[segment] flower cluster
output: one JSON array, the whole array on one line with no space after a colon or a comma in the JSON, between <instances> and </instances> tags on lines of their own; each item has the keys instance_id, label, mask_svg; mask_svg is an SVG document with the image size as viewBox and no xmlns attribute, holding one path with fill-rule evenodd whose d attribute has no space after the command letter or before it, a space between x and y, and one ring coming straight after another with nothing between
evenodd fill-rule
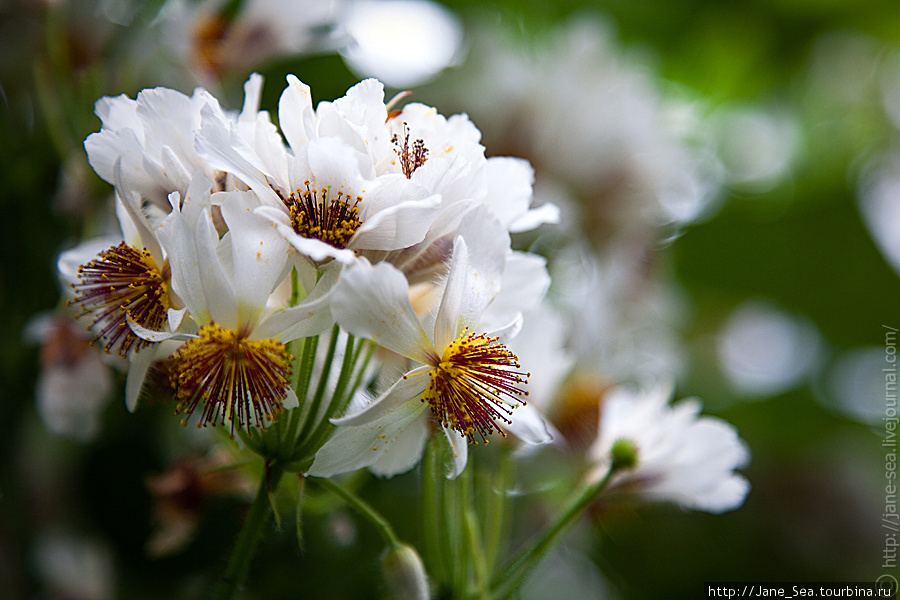
<instances>
[{"instance_id":1,"label":"flower cluster","mask_svg":"<svg viewBox=\"0 0 900 600\"><path fill-rule=\"evenodd\" d=\"M288 343L320 335L333 327L373 341L413 368L378 395L374 385L360 388L350 413L337 422L340 431L324 447L311 473L328 475L369 465L388 475L409 469L421 455L429 426L444 430L455 450L457 475L465 463L465 444L518 430L514 410L530 423L541 419L526 408L528 374L504 344L520 327L524 305L536 302L530 289L493 307L508 270L520 277L523 264L535 279L547 279L545 264L511 249L509 232L531 229L557 217L553 206L531 209L531 167L519 158L486 158L478 131L464 115L446 118L430 107L413 103L399 109L384 100L383 85L372 79L357 84L342 98L313 107L309 88L291 75L278 107L279 131L259 105L263 78L253 75L246 84L244 108L238 113L226 112L210 94L199 88L191 97L166 89L143 90L136 98L103 98L96 106L104 127L85 141L91 166L114 186L122 240L91 240L63 254L59 265L72 290L69 302L89 324L98 345L129 360L128 407L133 411L148 368L164 360L178 411L199 426L225 424L232 436L267 427L299 403L293 382L299 357L292 356ZM550 440L546 429L535 437L529 428L523 438L534 443Z\"/></svg>"}]
</instances>

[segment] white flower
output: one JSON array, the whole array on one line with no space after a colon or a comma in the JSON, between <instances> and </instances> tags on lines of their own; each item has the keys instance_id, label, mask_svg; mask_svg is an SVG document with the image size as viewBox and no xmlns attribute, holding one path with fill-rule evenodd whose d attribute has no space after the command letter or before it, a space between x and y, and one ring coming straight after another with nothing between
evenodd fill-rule
<instances>
[{"instance_id":1,"label":"white flower","mask_svg":"<svg viewBox=\"0 0 900 600\"><path fill-rule=\"evenodd\" d=\"M291 266L292 251L271 222L254 213L260 201L253 192L222 192L210 195L208 181L181 202L177 194L171 194L172 210L159 228L159 238L170 251L171 286L183 300L195 334L178 331L152 331L129 320L129 325L145 340L188 339L173 353L170 379L186 423L202 401L203 408L198 427L231 421L231 430L264 426L286 408L296 406L297 400L289 384L292 360L284 343L298 337L320 334L332 324L327 298L336 278L335 269L323 271L320 283L298 306L273 310L268 306L271 294L285 278ZM212 219L212 205L217 202L228 231L221 239Z\"/></svg>"},{"instance_id":2,"label":"white flower","mask_svg":"<svg viewBox=\"0 0 900 600\"><path fill-rule=\"evenodd\" d=\"M524 401L528 374L522 371L517 358L500 341L519 326L519 319L493 335L478 333L479 319L498 292L503 269L506 240L472 236L471 249L461 236L455 240L449 274L438 311L425 329L410 303L407 279L391 265L360 262L344 272L333 300L334 317L348 332L375 340L381 346L423 365L412 369L383 394L362 409L335 421L339 430L319 451L309 473L315 476L328 476L365 467L387 476L407 471L420 460L431 423L439 427L452 447L454 458L448 476L455 477L464 469L467 459L467 442L477 443L477 437L486 442L492 432L508 430L529 443L549 442L550 436L540 417Z\"/></svg>"},{"instance_id":3,"label":"white flower","mask_svg":"<svg viewBox=\"0 0 900 600\"><path fill-rule=\"evenodd\" d=\"M699 416L701 404L695 399L684 400L673 406L667 404L672 392L670 387L658 386L649 390L637 392L624 388L617 388L607 394L602 404L599 436L590 451L598 478L606 474L611 464L610 452L616 441L626 440L636 448L637 464L614 475L610 488L632 491L649 500L673 502L687 508L719 513L739 508L749 490L749 482L733 471L749 463L749 451L733 426L717 418Z\"/></svg>"},{"instance_id":4,"label":"white flower","mask_svg":"<svg viewBox=\"0 0 900 600\"><path fill-rule=\"evenodd\" d=\"M201 78L216 80L236 71L245 73L274 58L323 50L337 43L331 32L341 11L342 0L248 0L242 3L236 15L223 14L234 6L222 0L206 0L202 2L189 2L182 0L167 1L160 15L162 27L171 46L183 66L189 66Z\"/></svg>"},{"instance_id":5,"label":"white flower","mask_svg":"<svg viewBox=\"0 0 900 600\"><path fill-rule=\"evenodd\" d=\"M241 125L210 109L204 112L203 125L197 135L197 151L215 168L234 175L258 194L263 204L257 211L276 224L286 240L302 254L319 264L333 258L347 264L361 251L386 252L407 247L422 240L435 215L440 198L398 172L378 174L366 148L367 144L388 133L384 124L386 113L381 85L367 80L350 89L345 97L330 103L322 103L317 111L312 110L309 88L290 75L289 85L282 95L279 114L283 131L290 145L289 153L277 133L258 124L251 137Z\"/></svg>"},{"instance_id":6,"label":"white flower","mask_svg":"<svg viewBox=\"0 0 900 600\"><path fill-rule=\"evenodd\" d=\"M474 119L480 123L491 148L508 148L538 165L539 179L554 187L562 187L576 193L583 202L578 226L603 239L622 232L641 233L664 224L689 222L701 214L717 192L721 181L720 168L708 148L697 143L701 130L697 113L687 102L676 102L657 91L638 53L619 50L609 24L587 15L578 15L569 22L549 31L527 54L508 42L504 31L491 27L475 31L476 50L469 57L485 57L481 64L469 63L465 87L452 80L439 91L451 102L458 96Z\"/></svg>"},{"instance_id":7,"label":"white flower","mask_svg":"<svg viewBox=\"0 0 900 600\"><path fill-rule=\"evenodd\" d=\"M75 327L71 319L56 315L44 315L34 318L26 327L25 336L28 341L40 343L40 372L35 388L35 399L38 413L46 428L54 433L82 442L88 442L95 438L101 428L101 414L110 398L113 383L109 365L103 363L101 352L95 347L91 347L83 332Z\"/></svg>"}]
</instances>

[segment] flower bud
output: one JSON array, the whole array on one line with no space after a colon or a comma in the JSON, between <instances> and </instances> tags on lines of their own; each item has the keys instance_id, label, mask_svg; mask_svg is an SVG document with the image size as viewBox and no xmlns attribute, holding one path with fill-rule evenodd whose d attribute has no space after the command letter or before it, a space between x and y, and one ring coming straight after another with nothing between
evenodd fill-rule
<instances>
[{"instance_id":1,"label":"flower bud","mask_svg":"<svg viewBox=\"0 0 900 600\"><path fill-rule=\"evenodd\" d=\"M611 468L614 470L625 468L631 468L637 465L638 461L638 454L637 449L632 441L624 438L620 438L614 442L610 450Z\"/></svg>"},{"instance_id":2,"label":"flower bud","mask_svg":"<svg viewBox=\"0 0 900 600\"><path fill-rule=\"evenodd\" d=\"M428 600L429 594L427 577L422 560L414 548L406 544L401 544L387 550L382 559L382 566L390 597L399 600Z\"/></svg>"}]
</instances>

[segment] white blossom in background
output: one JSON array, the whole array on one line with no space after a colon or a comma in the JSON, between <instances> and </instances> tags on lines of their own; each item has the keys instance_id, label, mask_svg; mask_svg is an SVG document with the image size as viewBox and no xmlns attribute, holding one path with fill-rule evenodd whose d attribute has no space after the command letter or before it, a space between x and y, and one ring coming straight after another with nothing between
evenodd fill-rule
<instances>
[{"instance_id":1,"label":"white blossom in background","mask_svg":"<svg viewBox=\"0 0 900 600\"><path fill-rule=\"evenodd\" d=\"M422 84L458 60L463 40L462 26L455 14L439 3L426 0L348 0L340 25L344 41L340 51L350 67L361 77L374 77L395 88L406 89Z\"/></svg>"},{"instance_id":2,"label":"white blossom in background","mask_svg":"<svg viewBox=\"0 0 900 600\"><path fill-rule=\"evenodd\" d=\"M867 172L863 174L858 193L858 206L864 222L873 240L883 255L885 260L896 272L900 274L900 153L895 152L870 165Z\"/></svg>"},{"instance_id":3,"label":"white blossom in background","mask_svg":"<svg viewBox=\"0 0 900 600\"><path fill-rule=\"evenodd\" d=\"M197 80L207 85L212 85L232 72L242 76L277 58L315 54L333 50L344 43L336 29L346 4L343 0L245 0L235 15L225 14L228 0L205 0L198 2L183 0L168 0L160 13L158 26L175 59L194 73Z\"/></svg>"},{"instance_id":4,"label":"white blossom in background","mask_svg":"<svg viewBox=\"0 0 900 600\"><path fill-rule=\"evenodd\" d=\"M490 148L526 157L535 165L540 178L572 190L583 206L582 226L597 237L691 221L700 216L719 191L722 169L711 153L708 140L702 140L699 116L690 104L664 98L654 85L644 57L617 48L610 26L597 18L583 16L553 30L526 53L504 40L504 32L491 29L476 30L475 50L470 55L485 57L481 64L462 65L463 72L474 82L474 89L466 86L465 109L482 126ZM441 93L454 99L454 89L441 89Z\"/></svg>"},{"instance_id":5,"label":"white blossom in background","mask_svg":"<svg viewBox=\"0 0 900 600\"><path fill-rule=\"evenodd\" d=\"M743 107L727 107L713 115L711 124L718 146L717 156L721 159L726 182L729 186L745 192L760 194L767 192L783 181L788 174L797 155L801 135L799 122L787 110L767 109L747 106Z\"/></svg>"},{"instance_id":6,"label":"white blossom in background","mask_svg":"<svg viewBox=\"0 0 900 600\"><path fill-rule=\"evenodd\" d=\"M750 397L767 398L784 392L811 378L822 362L824 343L815 325L803 317L789 313L766 301L752 300L739 305L725 322L718 337L716 347L720 367L732 387L740 393Z\"/></svg>"},{"instance_id":7,"label":"white blossom in background","mask_svg":"<svg viewBox=\"0 0 900 600\"><path fill-rule=\"evenodd\" d=\"M701 405L697 399L687 399L670 406L671 386L657 385L643 390L620 387L608 392L603 399L598 437L588 453L595 464L594 478L604 477L611 465L611 450L617 441L625 440L635 447L637 459L636 464L613 475L609 489L635 494L646 501L672 502L685 508L720 513L735 509L742 505L750 487L748 481L734 471L747 465L750 459L749 450L732 425L717 418L700 415Z\"/></svg>"},{"instance_id":8,"label":"white blossom in background","mask_svg":"<svg viewBox=\"0 0 900 600\"><path fill-rule=\"evenodd\" d=\"M567 346L578 361L576 367L579 371L596 374L614 382L639 381L645 378L677 378L687 366L679 332L686 311L685 302L679 289L673 285L659 281L648 254L636 251L635 246L612 244L601 259L583 245L575 243L561 252L555 262L552 274L556 293L553 299L559 306L567 324Z\"/></svg>"},{"instance_id":9,"label":"white blossom in background","mask_svg":"<svg viewBox=\"0 0 900 600\"><path fill-rule=\"evenodd\" d=\"M40 371L35 388L36 410L46 428L52 432L84 443L93 440L102 428L102 411L110 401L113 385L111 366L103 361L103 353L98 347L89 345L91 336L65 315L40 314L34 317L25 328L24 336L26 341L40 345Z\"/></svg>"},{"instance_id":10,"label":"white blossom in background","mask_svg":"<svg viewBox=\"0 0 900 600\"><path fill-rule=\"evenodd\" d=\"M46 531L37 536L32 553L33 562L37 573L49 597L69 598L73 600L109 600L116 597L115 561L112 549L103 541L64 531Z\"/></svg>"}]
</instances>

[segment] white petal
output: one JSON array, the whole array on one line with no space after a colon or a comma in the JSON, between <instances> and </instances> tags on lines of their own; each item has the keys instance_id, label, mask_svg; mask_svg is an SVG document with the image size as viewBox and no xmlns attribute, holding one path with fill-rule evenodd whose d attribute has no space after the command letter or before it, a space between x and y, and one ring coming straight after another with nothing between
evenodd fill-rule
<instances>
[{"instance_id":1,"label":"white petal","mask_svg":"<svg viewBox=\"0 0 900 600\"><path fill-rule=\"evenodd\" d=\"M198 221L194 237L199 275L198 280L202 287L205 312L209 318L225 328L235 330L237 326L237 313L235 291L224 270L218 254L220 240L208 210L202 213ZM204 322L195 314L194 318L199 323ZM187 281L184 285L196 285L195 282Z\"/></svg>"},{"instance_id":2,"label":"white petal","mask_svg":"<svg viewBox=\"0 0 900 600\"><path fill-rule=\"evenodd\" d=\"M160 342L172 339L180 340L193 339L199 337L191 334L176 332L155 331L145 328L128 317L127 324L138 337L151 342Z\"/></svg>"},{"instance_id":3,"label":"white petal","mask_svg":"<svg viewBox=\"0 0 900 600\"><path fill-rule=\"evenodd\" d=\"M68 284L78 282L78 268L83 265L98 257L99 253L119 244L123 240L113 237L103 237L85 241L72 248L61 253L57 262L57 268L67 290L71 290Z\"/></svg>"},{"instance_id":4,"label":"white petal","mask_svg":"<svg viewBox=\"0 0 900 600\"><path fill-rule=\"evenodd\" d=\"M417 400L410 400L400 405L393 411L371 422L356 426L339 427L335 433L317 453L309 474L313 476L329 477L372 465L391 449L391 445L403 436L404 430L408 427L427 427L427 423L421 416L428 406ZM393 460L399 463L399 457L394 456Z\"/></svg>"},{"instance_id":5,"label":"white petal","mask_svg":"<svg viewBox=\"0 0 900 600\"><path fill-rule=\"evenodd\" d=\"M234 269L232 283L235 289L238 308L238 327L251 329L256 326L270 294L285 276L288 254L288 244L271 221L255 213L254 209L259 207L256 195L248 192L231 192L225 197L221 204L222 215L229 228Z\"/></svg>"},{"instance_id":6,"label":"white petal","mask_svg":"<svg viewBox=\"0 0 900 600\"><path fill-rule=\"evenodd\" d=\"M430 367L424 366L415 369L407 373L396 382L378 398L371 402L362 409L332 421L335 425L344 426L356 426L377 420L395 411L406 402L417 398L427 387L432 380L428 374Z\"/></svg>"},{"instance_id":7,"label":"white petal","mask_svg":"<svg viewBox=\"0 0 900 600\"><path fill-rule=\"evenodd\" d=\"M307 144L314 133L314 116L310 88L301 82L293 75L287 75L288 85L283 92L279 101L279 125L290 146L295 153Z\"/></svg>"},{"instance_id":8,"label":"white petal","mask_svg":"<svg viewBox=\"0 0 900 600\"><path fill-rule=\"evenodd\" d=\"M449 273L435 322L434 336L435 346L440 353L460 335L462 329L475 323L461 323L461 312L467 291L468 267L468 250L465 241L462 237L457 237L455 240Z\"/></svg>"},{"instance_id":9,"label":"white petal","mask_svg":"<svg viewBox=\"0 0 900 600\"><path fill-rule=\"evenodd\" d=\"M355 249L378 250L394 250L408 247L422 241L437 213L440 202L440 196L434 195L421 200L412 200L399 203L378 212L364 220L361 226L354 235L350 243Z\"/></svg>"},{"instance_id":10,"label":"white petal","mask_svg":"<svg viewBox=\"0 0 900 600\"><path fill-rule=\"evenodd\" d=\"M385 477L389 477L406 472L413 468L421 459L429 433L428 421L428 413L424 411L419 416L418 421L414 421L402 431L392 443L388 445L385 451L381 453L378 459L369 466L369 470L375 474Z\"/></svg>"},{"instance_id":11,"label":"white petal","mask_svg":"<svg viewBox=\"0 0 900 600\"><path fill-rule=\"evenodd\" d=\"M347 331L355 335L373 340L383 347L424 364L432 364L437 358L431 341L421 325L410 303L407 281L404 276L391 265L383 263L373 266L361 260L352 266L342 275L333 299L332 309L335 319Z\"/></svg>"},{"instance_id":12,"label":"white petal","mask_svg":"<svg viewBox=\"0 0 900 600\"><path fill-rule=\"evenodd\" d=\"M177 330L182 322L187 312L187 308L179 309L169 308L167 311L167 318L169 329L173 331Z\"/></svg>"},{"instance_id":13,"label":"white petal","mask_svg":"<svg viewBox=\"0 0 900 600\"><path fill-rule=\"evenodd\" d=\"M503 223L504 227L508 227L511 221L526 213L531 202L533 194L534 170L525 159L511 157L492 157L487 159L485 166L487 181L486 205Z\"/></svg>"},{"instance_id":14,"label":"white petal","mask_svg":"<svg viewBox=\"0 0 900 600\"><path fill-rule=\"evenodd\" d=\"M285 410L291 410L295 409L299 407L299 400L294 390L289 386L285 388L286 395L282 403L282 405Z\"/></svg>"},{"instance_id":15,"label":"white petal","mask_svg":"<svg viewBox=\"0 0 900 600\"><path fill-rule=\"evenodd\" d=\"M319 334L331 327L334 321L330 309L331 295L334 289L339 273L339 268L326 268L322 276L310 294L298 305L277 311L265 318L253 332L253 339L277 339L283 342L287 342L295 339Z\"/></svg>"},{"instance_id":16,"label":"white petal","mask_svg":"<svg viewBox=\"0 0 900 600\"><path fill-rule=\"evenodd\" d=\"M447 466L447 473L446 475L448 479L454 479L464 470L467 463L468 443L467 439L461 434L454 429L444 428L444 433L450 446L450 462Z\"/></svg>"},{"instance_id":17,"label":"white petal","mask_svg":"<svg viewBox=\"0 0 900 600\"><path fill-rule=\"evenodd\" d=\"M504 429L528 444L542 444L551 442L553 438L547 425L540 413L530 405L526 405L517 407L510 418L511 423L504 425Z\"/></svg>"},{"instance_id":18,"label":"white petal","mask_svg":"<svg viewBox=\"0 0 900 600\"><path fill-rule=\"evenodd\" d=\"M130 217L140 237L143 247L161 262L162 258L162 253L156 238L151 230L151 227L141 207L141 198L125 186L121 165L121 160L117 159L114 165L113 172L117 197L121 199L123 206Z\"/></svg>"},{"instance_id":19,"label":"white petal","mask_svg":"<svg viewBox=\"0 0 900 600\"><path fill-rule=\"evenodd\" d=\"M283 204L274 191L266 178L265 167L251 147L214 112L206 106L203 111L203 125L195 136L196 152L208 161L211 167L234 174L258 194L261 200L274 206L279 206Z\"/></svg>"},{"instance_id":20,"label":"white petal","mask_svg":"<svg viewBox=\"0 0 900 600\"><path fill-rule=\"evenodd\" d=\"M140 395L147 372L156 357L153 347L149 347L140 352L132 352L129 358L129 364L126 382L126 406L129 412L133 412L136 410Z\"/></svg>"},{"instance_id":21,"label":"white petal","mask_svg":"<svg viewBox=\"0 0 900 600\"><path fill-rule=\"evenodd\" d=\"M546 224L555 224L560 222L561 216L561 211L558 205L551 202L547 202L539 206L510 221L508 225L509 231L514 233L519 232L531 231L541 225Z\"/></svg>"}]
</instances>

